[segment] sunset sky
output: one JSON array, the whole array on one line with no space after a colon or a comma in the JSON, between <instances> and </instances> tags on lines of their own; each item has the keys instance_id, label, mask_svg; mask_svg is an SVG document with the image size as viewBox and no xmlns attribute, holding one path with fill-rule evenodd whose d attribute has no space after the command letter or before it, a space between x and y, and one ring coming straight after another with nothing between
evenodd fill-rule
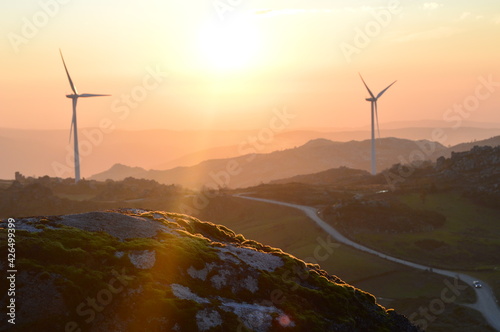
<instances>
[{"instance_id":1,"label":"sunset sky","mask_svg":"<svg viewBox=\"0 0 500 332\"><path fill-rule=\"evenodd\" d=\"M375 94L395 80L399 80L379 102L380 123L434 119L450 125L462 119L481 122L500 123L500 24L500 2L496 0L400 1L273 0L165 1L30 0L26 1L4 1L0 4L1 38L0 85L0 128L69 129L71 118L71 101L64 96L71 92L58 51L62 49L69 71L80 93L108 93L113 97L80 99L78 118L80 127L97 127L102 119L108 119L119 129L250 129L265 126L271 117L273 108L284 106L297 117L289 128L341 128L366 126L370 123L368 95L357 75L360 71ZM461 105L462 111L453 108L455 104Z\"/></svg>"}]
</instances>

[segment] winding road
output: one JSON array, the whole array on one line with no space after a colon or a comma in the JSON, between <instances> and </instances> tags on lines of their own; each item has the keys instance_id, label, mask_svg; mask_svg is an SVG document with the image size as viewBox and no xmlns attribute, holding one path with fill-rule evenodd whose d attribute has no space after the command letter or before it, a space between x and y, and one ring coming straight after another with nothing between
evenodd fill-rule
<instances>
[{"instance_id":1,"label":"winding road","mask_svg":"<svg viewBox=\"0 0 500 332\"><path fill-rule=\"evenodd\" d=\"M497 304L494 294L490 286L482 281L465 274L436 268L432 268L432 272L448 277L457 278L472 286L476 294L477 300L475 304L465 305L482 313L488 323L495 329L500 332L500 308ZM431 267L415 263L387 255L357 243L349 239L340 233L335 229L320 218L316 209L312 207L272 200L260 198L245 196L239 193L236 197L273 204L285 206L301 210L320 227L330 235L337 241L344 244L365 252L378 256L382 258L420 270L430 270ZM474 280L478 280L482 284L482 288L474 288L472 284Z\"/></svg>"}]
</instances>

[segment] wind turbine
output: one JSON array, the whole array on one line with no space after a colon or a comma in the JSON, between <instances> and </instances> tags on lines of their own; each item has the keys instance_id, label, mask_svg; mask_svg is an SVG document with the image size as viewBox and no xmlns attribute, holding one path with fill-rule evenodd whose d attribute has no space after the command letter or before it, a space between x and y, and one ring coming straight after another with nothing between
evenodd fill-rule
<instances>
[{"instance_id":1,"label":"wind turbine","mask_svg":"<svg viewBox=\"0 0 500 332\"><path fill-rule=\"evenodd\" d=\"M372 98L366 98L366 101L371 101L371 171L372 175L376 175L376 160L375 137L375 119L376 119L378 135L380 137L379 123L378 120L377 101L396 81L392 83L383 90L376 96L373 94L365 82L360 73L359 75L362 81L369 93Z\"/></svg>"},{"instance_id":2,"label":"wind turbine","mask_svg":"<svg viewBox=\"0 0 500 332\"><path fill-rule=\"evenodd\" d=\"M72 108L73 112L69 139L71 142L71 135L74 131L74 155L75 177L75 184L80 180L80 170L79 149L78 142L77 119L76 111L77 105L77 101L80 97L84 98L88 97L111 96L106 94L90 94L86 93L82 94L78 94L77 90L71 78L65 63L61 50L59 50L63 63L73 94L66 95L66 97L72 99Z\"/></svg>"}]
</instances>

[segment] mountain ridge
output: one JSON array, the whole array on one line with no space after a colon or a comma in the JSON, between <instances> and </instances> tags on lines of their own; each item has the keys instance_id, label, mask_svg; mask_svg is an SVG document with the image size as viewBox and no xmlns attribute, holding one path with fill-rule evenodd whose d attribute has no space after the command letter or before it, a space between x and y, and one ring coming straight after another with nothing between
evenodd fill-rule
<instances>
[{"instance_id":1,"label":"mountain ridge","mask_svg":"<svg viewBox=\"0 0 500 332\"><path fill-rule=\"evenodd\" d=\"M216 159L204 161L194 166L188 167L179 167L168 170L150 170L138 175L146 179L152 179L165 184L177 184L192 188L206 187L237 187L250 186L286 177L322 171L330 168L343 166L365 170L370 170L370 152L371 140L360 141L334 142L320 137L301 146L265 154L250 154L228 159ZM379 169L387 168L398 162L398 157L407 155L413 150L420 149L419 145L432 147L433 151L429 154L428 158L438 157L438 151L447 150L441 144L424 140L417 142L404 139L392 138L382 138L377 141L378 149L377 153ZM90 177L95 180L103 180L107 179L120 180L112 174L105 172Z\"/></svg>"},{"instance_id":2,"label":"mountain ridge","mask_svg":"<svg viewBox=\"0 0 500 332\"><path fill-rule=\"evenodd\" d=\"M209 187L228 187L232 188L249 186L295 176L320 172L333 168L344 167L369 171L371 140L359 141L336 142L323 138L316 138L299 147L265 153L244 155L234 158L206 160L194 166L186 167L178 167L168 170L150 170L137 174L134 170L134 175L147 179L152 179L165 184L177 184L192 188ZM377 140L377 168L381 170L386 169L398 163L409 163L413 155L419 155L419 161L427 160L434 161L440 156L449 157L454 152L466 151L476 145L491 145L500 144L500 135L485 140L467 143L448 148L439 143L426 140L413 141L404 139L390 137ZM95 180L103 180L107 179L120 180L124 178L117 177L111 172L106 171L90 177Z\"/></svg>"},{"instance_id":3,"label":"mountain ridge","mask_svg":"<svg viewBox=\"0 0 500 332\"><path fill-rule=\"evenodd\" d=\"M82 176L87 177L107 169L117 163L149 169L165 169L180 166L193 166L207 159L236 157L242 154L241 144L258 139L259 130L180 131L159 129L153 130L127 130L116 128L87 127L79 129L81 149ZM0 175L0 178L11 179L16 171L32 176L56 176L65 178L73 175L72 166L72 147L68 140L69 130L36 130L0 128L0 154L9 156L4 162ZM272 141L260 142L256 152L265 153L300 146L312 139L322 137L336 141L363 140L370 137L369 130L359 129L334 129L327 131L316 129L307 130L301 129L292 129L275 134ZM456 129L446 127L447 123L436 123L435 127L411 127L383 130L382 135L415 140L420 139L431 138L434 129L441 128L445 131L446 139L442 144L451 145L463 142L483 139L500 134L500 128L467 127L467 123ZM60 164L60 170L53 168L56 163Z\"/></svg>"}]
</instances>

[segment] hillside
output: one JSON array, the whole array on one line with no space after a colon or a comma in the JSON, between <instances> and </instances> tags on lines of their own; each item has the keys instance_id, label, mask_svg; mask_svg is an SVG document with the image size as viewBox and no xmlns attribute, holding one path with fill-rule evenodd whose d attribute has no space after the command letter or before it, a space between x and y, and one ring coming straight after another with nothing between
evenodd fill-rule
<instances>
[{"instance_id":1,"label":"hillside","mask_svg":"<svg viewBox=\"0 0 500 332\"><path fill-rule=\"evenodd\" d=\"M179 214L131 209L104 212L95 212L73 215L25 218L16 220L16 305L16 331L53 331L57 330L76 331L80 329L91 331L219 331L223 330L234 331L418 331L406 318L378 305L372 295L350 286L337 277L328 274L317 265L307 264L281 251L244 238L224 227ZM2 307L7 305L7 283L2 283ZM7 253L7 241L2 236L1 250ZM1 330L9 326L6 320L2 320ZM2 221L4 235L8 222Z\"/></svg>"},{"instance_id":2,"label":"hillside","mask_svg":"<svg viewBox=\"0 0 500 332\"><path fill-rule=\"evenodd\" d=\"M335 185L350 184L358 182L369 182L371 175L368 171L353 169L345 167L340 167L316 173L310 174L299 175L289 178L270 181L270 184L301 183L315 185Z\"/></svg>"},{"instance_id":3,"label":"hillside","mask_svg":"<svg viewBox=\"0 0 500 332\"><path fill-rule=\"evenodd\" d=\"M208 160L191 167L180 167L167 170L152 170L137 174L134 168L133 176L152 179L165 184L177 184L192 188L226 186L230 188L245 187L302 174L308 174L323 171L331 168L344 166L357 169L370 170L370 140L343 142L335 142L325 139L315 139L299 147L265 154L249 154L229 159L222 159ZM423 146L432 150L428 158L433 159L441 155L447 149L440 144L427 141L413 141L395 138L385 138L377 140L377 166L380 171L400 161L400 157L408 155L410 151L419 150ZM97 180L113 179L120 180L116 172L107 171L95 175L90 178ZM120 176L127 174L121 169Z\"/></svg>"},{"instance_id":4,"label":"hillside","mask_svg":"<svg viewBox=\"0 0 500 332\"><path fill-rule=\"evenodd\" d=\"M436 161L435 174L428 175L437 183L442 182L449 184L453 183L463 190L464 196L468 197L480 204L489 206L495 208L499 208L498 202L500 201L500 144L494 147L488 146L475 146L470 151L466 151L453 153L450 158L441 157Z\"/></svg>"},{"instance_id":5,"label":"hillside","mask_svg":"<svg viewBox=\"0 0 500 332\"><path fill-rule=\"evenodd\" d=\"M375 184L382 185L393 184L406 187L426 184L435 186L439 184L442 187L456 187L460 190L468 189L463 194L473 197L476 192L488 192L492 193L500 190L498 183L500 183L499 173L500 157L500 135L483 141L459 144L446 150L440 150L443 155L436 159L431 159L432 163L425 163L421 165L403 166L413 170L409 176L399 176L401 164L397 163L373 177L366 171L346 167L334 168L320 172L295 176L271 181L270 184L277 184L298 183L314 185L355 186ZM489 199L484 202L491 201L491 205L496 205ZM482 197L475 200L479 200L486 197ZM396 189L396 186L390 188Z\"/></svg>"},{"instance_id":6,"label":"hillside","mask_svg":"<svg viewBox=\"0 0 500 332\"><path fill-rule=\"evenodd\" d=\"M449 149L450 153L448 155L444 155L447 157L451 156L451 152L462 152L467 151L471 149L475 146L490 146L494 147L500 145L500 136L493 136L493 137L486 139L478 141L475 140L471 142L463 143L458 144Z\"/></svg>"}]
</instances>

